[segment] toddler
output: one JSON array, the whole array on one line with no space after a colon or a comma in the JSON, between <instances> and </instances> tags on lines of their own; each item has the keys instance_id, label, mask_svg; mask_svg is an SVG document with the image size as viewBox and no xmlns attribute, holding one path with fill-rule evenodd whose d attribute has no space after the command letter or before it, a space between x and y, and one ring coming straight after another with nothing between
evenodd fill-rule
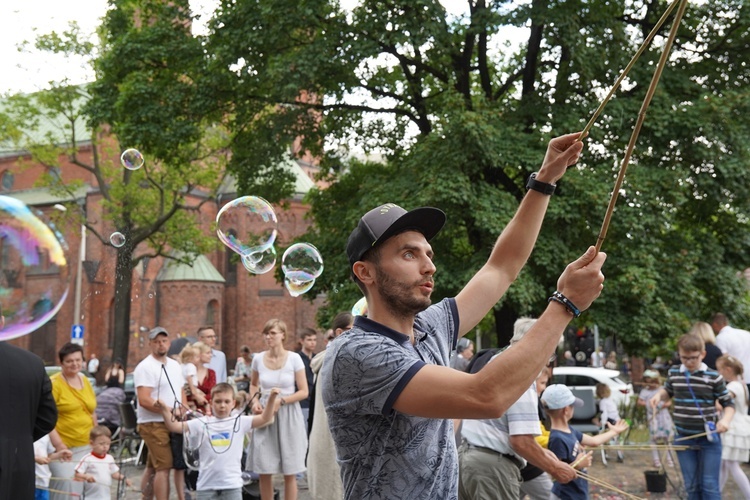
<instances>
[{"instance_id":1,"label":"toddler","mask_svg":"<svg viewBox=\"0 0 750 500\"><path fill-rule=\"evenodd\" d=\"M748 401L748 390L743 377L743 365L738 359L730 355L724 354L716 360L717 370L727 382L727 388L734 399L735 405L735 413L731 423L731 427L722 437L722 461L720 477L720 490L723 488L730 473L746 499L750 498L750 481L739 465L750 460L750 417L747 413Z\"/></svg>"},{"instance_id":2,"label":"toddler","mask_svg":"<svg viewBox=\"0 0 750 500\"><path fill-rule=\"evenodd\" d=\"M34 442L35 474L36 478L35 485L35 500L49 500L49 484L51 476L51 472L48 464L54 460L62 460L64 461L72 459L72 453L69 449L65 449L55 452L51 442L50 435L58 432L55 430Z\"/></svg>"},{"instance_id":3,"label":"toddler","mask_svg":"<svg viewBox=\"0 0 750 500\"><path fill-rule=\"evenodd\" d=\"M668 409L671 403L670 401L660 402L655 409L651 407L648 402L659 390L661 384L659 373L653 369L644 371L642 380L644 385L639 394L637 404L640 406L645 406L649 432L649 437L652 444L665 444L671 441L673 437L673 422ZM662 465L658 449L654 447L652 452L654 467L661 470ZM665 459L668 466L673 467L674 465L670 452Z\"/></svg>"},{"instance_id":4,"label":"toddler","mask_svg":"<svg viewBox=\"0 0 750 500\"><path fill-rule=\"evenodd\" d=\"M111 496L110 492L112 479L125 480L127 486L131 486L131 481L125 477L119 470L112 455L108 454L111 443L111 432L106 426L98 425L91 430L90 435L91 452L84 456L75 468L75 479L86 483L84 487L83 496L89 500L109 500Z\"/></svg>"}]
</instances>

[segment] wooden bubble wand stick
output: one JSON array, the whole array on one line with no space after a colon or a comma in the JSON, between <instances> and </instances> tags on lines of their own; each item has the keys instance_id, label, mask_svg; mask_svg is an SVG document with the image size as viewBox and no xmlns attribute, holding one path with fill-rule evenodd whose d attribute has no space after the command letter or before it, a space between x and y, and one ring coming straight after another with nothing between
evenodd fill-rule
<instances>
[{"instance_id":1,"label":"wooden bubble wand stick","mask_svg":"<svg viewBox=\"0 0 750 500\"><path fill-rule=\"evenodd\" d=\"M665 66L675 39L682 18L687 6L687 0L679 0L679 7L673 24L670 30L669 35L638 115L636 123L625 153L603 222L595 247L597 252L600 250L608 229L616 203L634 147L646 116L646 111L654 95L661 75Z\"/></svg>"}]
</instances>

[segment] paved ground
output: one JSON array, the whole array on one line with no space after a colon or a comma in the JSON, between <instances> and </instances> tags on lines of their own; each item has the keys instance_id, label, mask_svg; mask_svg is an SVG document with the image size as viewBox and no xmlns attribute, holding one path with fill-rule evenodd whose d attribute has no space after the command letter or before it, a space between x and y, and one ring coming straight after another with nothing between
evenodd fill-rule
<instances>
[{"instance_id":1,"label":"paved ground","mask_svg":"<svg viewBox=\"0 0 750 500\"><path fill-rule=\"evenodd\" d=\"M604 481L619 489L637 497L653 499L670 499L687 498L684 494L680 495L681 478L679 467L667 469L667 491L663 493L656 493L648 492L644 475L644 471L653 469L651 462L651 451L639 451L627 450L625 454L624 463L618 463L613 459L608 460L608 465L603 465L598 451L595 455L594 465L589 469L589 474L593 477ZM627 496L599 486L590 485L590 499L610 500L627 499ZM723 500L742 500L742 496L731 478L730 478L723 493ZM138 486L143 467L123 466L124 472L133 479L134 485ZM298 500L312 500L308 490L300 488ZM135 500L140 498L139 493L134 489L127 492L123 498ZM277 487L281 492L280 498L283 499L283 479L281 475L274 479ZM750 468L747 464L742 467L746 474L750 474ZM116 490L113 486L113 494L112 498L116 498ZM177 498L173 490L171 498Z\"/></svg>"}]
</instances>

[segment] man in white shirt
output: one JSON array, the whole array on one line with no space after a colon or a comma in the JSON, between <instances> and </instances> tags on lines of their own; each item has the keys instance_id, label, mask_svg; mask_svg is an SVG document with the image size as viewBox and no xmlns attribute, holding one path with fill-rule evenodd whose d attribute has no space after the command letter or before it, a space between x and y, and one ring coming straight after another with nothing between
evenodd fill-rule
<instances>
[{"instance_id":1,"label":"man in white shirt","mask_svg":"<svg viewBox=\"0 0 750 500\"><path fill-rule=\"evenodd\" d=\"M183 390L184 380L180 364L168 356L170 341L168 333L163 327L156 327L149 332L149 347L152 353L139 363L134 372L134 383L136 387L138 400L137 416L138 432L148 447L148 462L141 481L141 490L144 498L155 498L159 500L169 500L169 472L173 464L169 432L165 425L161 410L155 403L160 400L171 408L176 419L182 417L182 408L187 408L187 401Z\"/></svg>"},{"instance_id":2,"label":"man in white shirt","mask_svg":"<svg viewBox=\"0 0 750 500\"><path fill-rule=\"evenodd\" d=\"M731 355L739 360L745 368L744 373L745 382L750 389L750 332L730 326L726 315L722 313L715 313L711 320L711 326L716 334L716 345L721 349L722 353Z\"/></svg>"},{"instance_id":3,"label":"man in white shirt","mask_svg":"<svg viewBox=\"0 0 750 500\"><path fill-rule=\"evenodd\" d=\"M207 326L203 326L198 329L197 334L200 341L211 347L212 351L211 361L206 366L211 369L216 373L216 383L227 382L227 366L225 353L215 348L217 341L217 335L213 327Z\"/></svg>"}]
</instances>

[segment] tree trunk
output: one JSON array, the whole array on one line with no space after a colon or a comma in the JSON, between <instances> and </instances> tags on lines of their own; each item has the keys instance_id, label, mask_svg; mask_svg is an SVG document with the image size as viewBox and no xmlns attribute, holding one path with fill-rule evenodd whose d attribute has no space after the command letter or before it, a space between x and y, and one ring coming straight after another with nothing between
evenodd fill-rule
<instances>
[{"instance_id":1,"label":"tree trunk","mask_svg":"<svg viewBox=\"0 0 750 500\"><path fill-rule=\"evenodd\" d=\"M119 359L123 362L123 366L127 369L128 354L129 350L131 301L132 277L133 266L132 257L133 249L128 241L124 246L118 249L117 256L115 283L114 312L114 338L113 359Z\"/></svg>"}]
</instances>

